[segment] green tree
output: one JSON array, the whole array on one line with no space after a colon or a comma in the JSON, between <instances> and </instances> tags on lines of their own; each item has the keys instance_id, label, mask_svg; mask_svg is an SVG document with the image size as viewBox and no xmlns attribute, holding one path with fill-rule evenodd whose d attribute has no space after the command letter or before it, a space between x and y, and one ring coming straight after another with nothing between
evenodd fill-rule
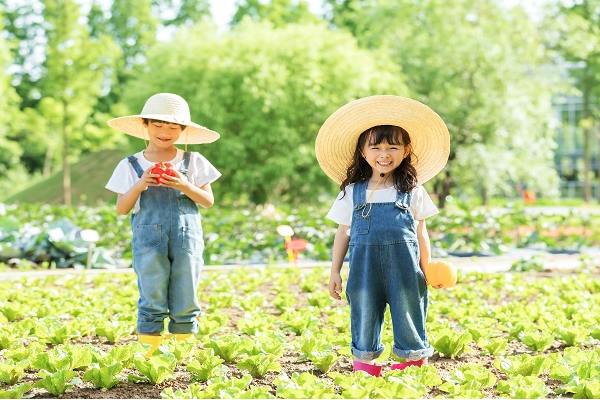
<instances>
[{"instance_id":1,"label":"green tree","mask_svg":"<svg viewBox=\"0 0 600 400\"><path fill-rule=\"evenodd\" d=\"M176 16L170 19L163 19L163 25L170 26L192 25L207 18L209 19L211 15L210 8L210 0L183 0L176 2L172 0L166 0L164 6L169 7ZM174 3L180 3L177 8Z\"/></svg>"},{"instance_id":2,"label":"green tree","mask_svg":"<svg viewBox=\"0 0 600 400\"><path fill-rule=\"evenodd\" d=\"M456 189L469 193L477 192L485 201L489 196L511 193L511 183L525 181L533 190L554 192L557 180L552 164L553 132L548 123L552 117L552 88L558 79L548 66L540 34L532 20L520 7L506 8L491 0L433 0L425 2L381 0L374 1L352 0L328 0L330 8L329 21L348 28L365 47L386 48L407 77L407 83L416 98L436 110L448 125L451 135L451 152L448 166L431 182L443 208L447 196Z\"/></svg>"},{"instance_id":3,"label":"green tree","mask_svg":"<svg viewBox=\"0 0 600 400\"><path fill-rule=\"evenodd\" d=\"M583 132L583 149L584 169L583 173L584 189L584 200L589 203L593 197L591 183L593 172L600 178L600 170L592 171L592 158L600 159L600 149L595 148L596 154L592 154L592 140L600 130L598 103L600 92L600 12L600 0L583 0L576 2L559 2L548 7L545 20L548 46L556 52L557 64L562 64L566 66L575 89L571 93L582 98L583 102L583 108L579 127ZM597 198L600 202L600 180L598 184Z\"/></svg>"},{"instance_id":4,"label":"green tree","mask_svg":"<svg viewBox=\"0 0 600 400\"><path fill-rule=\"evenodd\" d=\"M42 62L42 57L45 39L45 31L42 12L43 8L42 3L36 0L30 1L18 1L0 0L0 8L3 18L2 31L10 44L7 48L11 50L12 59L10 63L11 65L12 84L21 99L22 108L35 106L40 97L40 93L37 84L43 73Z\"/></svg>"},{"instance_id":5,"label":"green tree","mask_svg":"<svg viewBox=\"0 0 600 400\"><path fill-rule=\"evenodd\" d=\"M270 201L297 202L315 199L324 192L334 196L337 188L321 171L315 159L314 142L320 126L333 111L349 101L368 95L384 93L408 93L402 75L396 65L384 53L359 49L355 40L348 34L329 30L323 25L292 25L277 29L268 23L257 23L247 20L229 32L218 34L213 27L203 25L181 31L172 42L159 44L149 52L147 69L126 90L126 101L133 113L139 112L148 96L157 92L173 92L181 95L189 102L194 120L221 133L221 140L198 148L224 175L215 186L215 191L231 200L247 200L257 203Z\"/></svg>"},{"instance_id":6,"label":"green tree","mask_svg":"<svg viewBox=\"0 0 600 400\"><path fill-rule=\"evenodd\" d=\"M86 123L92 114L94 107L101 92L105 72L113 63L114 55L118 53L111 39L103 35L98 38L92 38L88 27L79 23L83 16L79 5L74 0L44 0L44 20L48 27L47 32L46 60L44 63L45 73L41 83L43 94L52 99L47 101L47 107L58 114L60 122L58 128L59 141L62 145L61 151L63 172L63 186L64 204L71 205L70 171L71 152L80 150L81 146L70 146L73 141L81 141Z\"/></svg>"},{"instance_id":7,"label":"green tree","mask_svg":"<svg viewBox=\"0 0 600 400\"><path fill-rule=\"evenodd\" d=\"M237 10L230 24L237 25L246 17L256 21L268 21L278 27L282 27L292 23L315 23L319 20L309 9L308 2L303 0L299 1L285 0L271 0L267 3L260 0L238 0L237 5Z\"/></svg>"},{"instance_id":8,"label":"green tree","mask_svg":"<svg viewBox=\"0 0 600 400\"><path fill-rule=\"evenodd\" d=\"M10 43L4 37L0 36L0 93L3 93L0 97L0 176L11 178L15 178L15 173L23 173L23 168L19 166L19 158L22 153L22 148L15 142L10 140L10 132L9 128L13 123L14 119L19 118L21 114L18 107L20 100L19 96L11 85L11 81L12 77L8 74L8 70L12 62L12 58L9 51ZM7 178L0 181L0 189L6 192L10 190L12 184ZM0 32L2 27L2 20L0 17ZM18 182L23 181L21 178L15 181Z\"/></svg>"}]
</instances>

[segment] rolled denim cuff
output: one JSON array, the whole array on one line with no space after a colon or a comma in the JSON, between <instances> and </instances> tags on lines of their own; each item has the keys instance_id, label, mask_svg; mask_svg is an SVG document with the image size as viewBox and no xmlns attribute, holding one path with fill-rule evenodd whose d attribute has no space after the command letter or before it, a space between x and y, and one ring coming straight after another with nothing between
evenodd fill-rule
<instances>
[{"instance_id":1,"label":"rolled denim cuff","mask_svg":"<svg viewBox=\"0 0 600 400\"><path fill-rule=\"evenodd\" d=\"M432 346L430 346L424 349L416 350L405 350L399 349L394 346L393 353L399 357L414 361L433 356L434 350Z\"/></svg>"},{"instance_id":2,"label":"rolled denim cuff","mask_svg":"<svg viewBox=\"0 0 600 400\"><path fill-rule=\"evenodd\" d=\"M351 351L354 357L362 361L370 361L374 360L383 354L385 348L382 344L380 347L377 351L373 352L369 352L358 350L356 347L355 348L353 342L350 347L351 347Z\"/></svg>"},{"instance_id":3,"label":"rolled denim cuff","mask_svg":"<svg viewBox=\"0 0 600 400\"><path fill-rule=\"evenodd\" d=\"M168 329L170 333L175 334L185 334L189 333L198 334L198 323L195 321L193 322L177 323L170 321L168 325Z\"/></svg>"},{"instance_id":4,"label":"rolled denim cuff","mask_svg":"<svg viewBox=\"0 0 600 400\"><path fill-rule=\"evenodd\" d=\"M161 320L160 322L138 322L136 327L138 335L139 334L148 334L159 333L163 331L164 329L164 324Z\"/></svg>"}]
</instances>

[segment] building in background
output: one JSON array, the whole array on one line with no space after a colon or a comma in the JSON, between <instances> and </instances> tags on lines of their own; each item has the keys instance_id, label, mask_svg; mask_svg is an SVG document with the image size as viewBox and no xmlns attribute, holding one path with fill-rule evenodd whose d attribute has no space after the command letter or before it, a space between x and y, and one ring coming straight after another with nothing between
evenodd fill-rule
<instances>
[{"instance_id":1,"label":"building in background","mask_svg":"<svg viewBox=\"0 0 600 400\"><path fill-rule=\"evenodd\" d=\"M555 153L555 164L560 180L560 193L562 198L577 198L586 200L586 153L588 160L588 173L589 195L592 201L599 199L599 159L600 149L599 128L597 124L591 125L591 122L584 121L584 108L583 97L570 97L564 96L555 106L558 123L556 140L557 146ZM594 106L591 110L592 115L596 114L598 108ZM588 136L588 143L586 147L586 129Z\"/></svg>"}]
</instances>

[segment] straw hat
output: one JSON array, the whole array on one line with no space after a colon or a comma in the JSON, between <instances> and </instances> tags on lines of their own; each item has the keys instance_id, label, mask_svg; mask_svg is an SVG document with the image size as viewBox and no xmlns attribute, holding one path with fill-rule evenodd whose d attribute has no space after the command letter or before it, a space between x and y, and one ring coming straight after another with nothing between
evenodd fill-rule
<instances>
[{"instance_id":1,"label":"straw hat","mask_svg":"<svg viewBox=\"0 0 600 400\"><path fill-rule=\"evenodd\" d=\"M322 126L316 139L316 157L323 171L333 180L339 184L346 178L347 170L352 161L360 134L370 128L379 125L392 125L402 127L410 134L412 150L416 157L412 162L416 169L418 182L422 184L429 180L442 170L448 160L450 148L450 139L448 129L438 114L424 104L408 98L390 95L377 95L356 100L341 107L330 116Z\"/></svg>"},{"instance_id":2,"label":"straw hat","mask_svg":"<svg viewBox=\"0 0 600 400\"><path fill-rule=\"evenodd\" d=\"M143 124L142 118L153 119L181 124L187 126L180 137L175 143L180 144L191 144L210 143L219 139L220 135L216 132L195 123L191 121L190 111L187 102L181 97L175 94L167 93L160 93L152 96L146 101L141 114L116 118L108 121L108 125L124 133L143 139L148 139L146 128Z\"/></svg>"}]
</instances>

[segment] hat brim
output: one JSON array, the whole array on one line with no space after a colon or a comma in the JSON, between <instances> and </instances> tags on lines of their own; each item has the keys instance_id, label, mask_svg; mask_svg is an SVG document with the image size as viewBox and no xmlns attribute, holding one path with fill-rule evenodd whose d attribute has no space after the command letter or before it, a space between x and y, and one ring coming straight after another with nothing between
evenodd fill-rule
<instances>
[{"instance_id":1,"label":"hat brim","mask_svg":"<svg viewBox=\"0 0 600 400\"><path fill-rule=\"evenodd\" d=\"M339 184L346 178L348 168L352 162L358 139L361 133L372 127L382 125L392 125L401 127L407 131L411 139L412 152L417 156L412 161L417 173L418 184L423 184L432 178L443 169L448 160L450 149L450 137L447 127L439 115L427 106L415 100L403 97L391 95L378 95L363 98L353 101L341 107L330 116L321 127L316 139L315 149L318 162L326 175Z\"/></svg>"},{"instance_id":2,"label":"hat brim","mask_svg":"<svg viewBox=\"0 0 600 400\"><path fill-rule=\"evenodd\" d=\"M112 119L107 122L109 126L119 131L138 138L148 140L147 129L143 124L143 118L154 119L176 123L187 126L175 144L196 144L211 143L219 139L220 134L207 128L190 121L183 122L175 120L171 117L160 114L146 114L127 116Z\"/></svg>"}]
</instances>

